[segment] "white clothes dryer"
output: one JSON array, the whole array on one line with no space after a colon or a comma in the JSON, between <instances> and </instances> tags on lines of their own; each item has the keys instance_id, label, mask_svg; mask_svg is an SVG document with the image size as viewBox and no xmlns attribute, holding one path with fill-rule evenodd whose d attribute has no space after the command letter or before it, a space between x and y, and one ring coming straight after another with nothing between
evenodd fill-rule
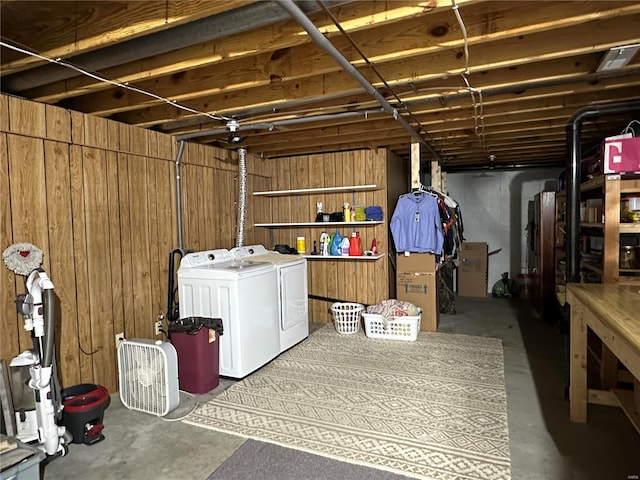
<instances>
[{"instance_id":1,"label":"white clothes dryer","mask_svg":"<svg viewBox=\"0 0 640 480\"><path fill-rule=\"evenodd\" d=\"M281 254L277 252L268 250L262 245L253 245L249 246L231 248L231 253L239 260L251 260L275 264L277 271L278 305L279 317L280 345L281 353L309 336L308 303L307 260L302 256L298 255Z\"/></svg>"},{"instance_id":2,"label":"white clothes dryer","mask_svg":"<svg viewBox=\"0 0 640 480\"><path fill-rule=\"evenodd\" d=\"M220 339L219 375L228 377L242 378L269 362L280 353L280 344L276 268L270 263L247 260L236 260L226 248L187 254L182 259L177 273L179 294L179 309L180 319L195 316L211 318L222 318L224 331Z\"/></svg>"}]
</instances>

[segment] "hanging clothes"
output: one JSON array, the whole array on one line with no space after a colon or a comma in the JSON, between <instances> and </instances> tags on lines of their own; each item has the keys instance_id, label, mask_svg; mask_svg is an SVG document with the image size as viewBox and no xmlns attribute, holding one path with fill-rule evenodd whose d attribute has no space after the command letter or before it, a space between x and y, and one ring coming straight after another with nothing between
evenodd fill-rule
<instances>
[{"instance_id":1,"label":"hanging clothes","mask_svg":"<svg viewBox=\"0 0 640 480\"><path fill-rule=\"evenodd\" d=\"M418 191L400 196L390 222L390 228L397 252L432 253L438 255L442 254L444 239L439 207L437 199L432 195L422 191Z\"/></svg>"}]
</instances>

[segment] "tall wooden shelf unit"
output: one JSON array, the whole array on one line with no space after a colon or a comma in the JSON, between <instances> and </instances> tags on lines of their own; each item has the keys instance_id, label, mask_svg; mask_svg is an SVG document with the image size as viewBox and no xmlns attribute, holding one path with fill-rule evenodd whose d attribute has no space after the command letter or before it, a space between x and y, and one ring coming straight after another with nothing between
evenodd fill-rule
<instances>
[{"instance_id":1,"label":"tall wooden shelf unit","mask_svg":"<svg viewBox=\"0 0 640 480\"><path fill-rule=\"evenodd\" d=\"M595 262L592 257L586 258L590 252L582 252L585 246L575 246L582 251L580 264L582 276L597 275L602 283L619 283L640 285L640 269L620 269L620 248L622 235L640 243L640 223L621 223L621 201L624 195L640 194L640 175L600 175L582 183L580 189L580 199L602 199L602 216L594 221L580 223L581 235L601 237L601 259ZM628 372L620 366L618 360L593 332L589 332L588 345L589 381L592 386L595 382L598 388L607 390L615 387L619 381L629 381Z\"/></svg>"},{"instance_id":2,"label":"tall wooden shelf unit","mask_svg":"<svg viewBox=\"0 0 640 480\"><path fill-rule=\"evenodd\" d=\"M558 313L556 297L556 267L555 263L556 255L556 191L542 191L535 196L534 201L533 238L532 253L533 267L531 271L533 278L533 287L535 303L542 317L551 321Z\"/></svg>"},{"instance_id":3,"label":"tall wooden shelf unit","mask_svg":"<svg viewBox=\"0 0 640 480\"><path fill-rule=\"evenodd\" d=\"M592 231L601 232L602 238L602 261L598 263L588 262L581 262L581 267L596 271L601 274L603 283L631 283L640 285L640 269L620 269L620 255L621 235L630 235L634 238L640 238L640 223L621 223L621 204L622 196L628 194L640 194L640 176L603 175L594 178L581 185L581 198L588 196L592 198L596 196L603 199L603 218L591 223L581 223L581 229L588 229Z\"/></svg>"}]
</instances>

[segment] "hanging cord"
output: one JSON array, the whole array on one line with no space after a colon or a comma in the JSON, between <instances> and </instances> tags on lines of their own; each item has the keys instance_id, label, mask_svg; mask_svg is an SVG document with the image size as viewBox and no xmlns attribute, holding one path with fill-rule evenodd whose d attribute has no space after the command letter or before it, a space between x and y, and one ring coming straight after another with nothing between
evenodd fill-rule
<instances>
[{"instance_id":1,"label":"hanging cord","mask_svg":"<svg viewBox=\"0 0 640 480\"><path fill-rule=\"evenodd\" d=\"M482 90L472 87L468 79L469 73L469 57L468 38L467 31L455 0L451 0L452 8L462 32L464 43L464 49L465 67L461 75L471 97L474 114L474 132L479 141L480 145L487 157L490 157L490 153L485 141L485 134L483 108L483 101ZM478 99L475 98L477 94Z\"/></svg>"},{"instance_id":2,"label":"hanging cord","mask_svg":"<svg viewBox=\"0 0 640 480\"><path fill-rule=\"evenodd\" d=\"M60 58L52 58L40 53L34 52L7 42L2 39L0 45L20 53L44 60L48 62L68 68L98 81L112 85L144 95L166 103L176 108L198 115L202 115L214 120L221 120L228 121L232 118L220 115L204 112L188 107L177 102L144 90L131 85L127 82L122 82L104 77L96 72L91 72L75 65Z\"/></svg>"},{"instance_id":3,"label":"hanging cord","mask_svg":"<svg viewBox=\"0 0 640 480\"><path fill-rule=\"evenodd\" d=\"M621 133L624 134L631 133L633 137L634 136L638 136L640 134L636 134L636 132L633 127L636 123L639 128L640 126L640 121L634 119L627 125Z\"/></svg>"},{"instance_id":4,"label":"hanging cord","mask_svg":"<svg viewBox=\"0 0 640 480\"><path fill-rule=\"evenodd\" d=\"M196 400L194 405L188 413L176 418L169 418L161 417L163 421L170 422L182 421L182 420L186 418L194 412L200 405L198 401ZM195 395L194 395L189 392L183 390L179 390L179 393L185 394L190 397L192 398L196 398Z\"/></svg>"},{"instance_id":5,"label":"hanging cord","mask_svg":"<svg viewBox=\"0 0 640 480\"><path fill-rule=\"evenodd\" d=\"M407 107L399 96L387 82L373 63L368 58L356 43L350 35L342 26L337 18L329 10L322 0L315 0L321 8L329 17L339 31L349 42L355 50L380 80L385 87L398 102L398 108L402 108L413 122L419 127L419 132L422 134L426 134L426 130L420 122Z\"/></svg>"}]
</instances>

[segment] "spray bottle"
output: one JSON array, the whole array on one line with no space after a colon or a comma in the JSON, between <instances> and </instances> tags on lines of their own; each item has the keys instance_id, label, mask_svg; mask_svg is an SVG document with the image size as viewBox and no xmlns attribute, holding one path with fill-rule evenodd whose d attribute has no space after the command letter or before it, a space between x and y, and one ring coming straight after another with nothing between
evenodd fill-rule
<instances>
[{"instance_id":1,"label":"spray bottle","mask_svg":"<svg viewBox=\"0 0 640 480\"><path fill-rule=\"evenodd\" d=\"M320 255L324 256L328 256L329 254L329 245L330 237L327 232L323 232L320 236Z\"/></svg>"}]
</instances>

